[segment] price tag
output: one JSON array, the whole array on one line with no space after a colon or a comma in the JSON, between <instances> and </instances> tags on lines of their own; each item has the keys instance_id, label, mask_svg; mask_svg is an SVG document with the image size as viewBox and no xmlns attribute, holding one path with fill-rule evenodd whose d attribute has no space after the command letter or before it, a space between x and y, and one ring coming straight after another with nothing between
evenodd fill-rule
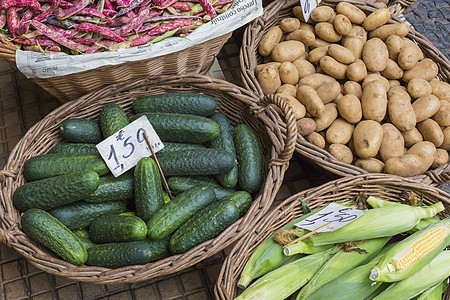
<instances>
[{"instance_id":1,"label":"price tag","mask_svg":"<svg viewBox=\"0 0 450 300\"><path fill-rule=\"evenodd\" d=\"M355 220L364 214L367 210L360 210L348 207L343 206L335 203L331 203L326 207L318 212L303 220L295 224L298 227L306 229L312 231L332 222L330 225L318 231L319 232L324 232L333 231Z\"/></svg>"},{"instance_id":2,"label":"price tag","mask_svg":"<svg viewBox=\"0 0 450 300\"><path fill-rule=\"evenodd\" d=\"M105 162L115 177L120 175L134 167L141 158L151 156L151 151L144 138L143 133L146 132L155 153L165 147L159 137L145 115L144 115L101 142L96 146Z\"/></svg>"},{"instance_id":3,"label":"price tag","mask_svg":"<svg viewBox=\"0 0 450 300\"><path fill-rule=\"evenodd\" d=\"M304 19L306 23L309 20L310 16L312 10L318 6L321 1L322 0L300 0L300 2Z\"/></svg>"}]
</instances>

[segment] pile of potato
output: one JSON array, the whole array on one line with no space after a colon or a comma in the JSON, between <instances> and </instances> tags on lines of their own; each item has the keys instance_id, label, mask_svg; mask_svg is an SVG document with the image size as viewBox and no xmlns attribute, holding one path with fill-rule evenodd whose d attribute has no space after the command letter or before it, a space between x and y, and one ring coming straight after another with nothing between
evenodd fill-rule
<instances>
[{"instance_id":1,"label":"pile of potato","mask_svg":"<svg viewBox=\"0 0 450 300\"><path fill-rule=\"evenodd\" d=\"M261 39L257 52L264 57L263 63L255 67L255 74L264 93L281 95L288 101L295 113L299 133L313 145L325 149L339 161L355 165L369 172L382 172L403 176L414 176L422 174L429 169L438 167L448 162L450 146L450 85L437 79L438 67L434 61L424 57L422 49L413 41L405 37L410 29L406 23L386 24L390 17L389 9L381 8L367 15L357 7L347 2L340 2L334 9L328 6L319 6L312 11L309 23L303 21L301 7L293 7L293 16L282 19L279 25L272 27Z\"/></svg>"}]
</instances>

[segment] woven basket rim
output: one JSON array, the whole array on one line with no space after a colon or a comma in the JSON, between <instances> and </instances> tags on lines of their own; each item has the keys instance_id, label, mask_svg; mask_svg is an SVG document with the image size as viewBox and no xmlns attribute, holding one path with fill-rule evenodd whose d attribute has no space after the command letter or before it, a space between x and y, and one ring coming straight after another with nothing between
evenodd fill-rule
<instances>
[{"instance_id":1,"label":"woven basket rim","mask_svg":"<svg viewBox=\"0 0 450 300\"><path fill-rule=\"evenodd\" d=\"M262 35L267 25L280 15L278 12L288 10L299 3L294 0L282 0L273 2L264 8L264 15L249 23L244 32L240 55L241 75L244 86L258 96L262 96L263 92L254 74L254 69L256 65L253 64L255 56L260 57L257 53L257 43L256 39ZM296 152L307 158L324 169L340 176L352 176L362 174L368 174L368 172L356 166L339 161L327 151L312 144L305 140L304 137L299 134L297 135ZM418 32L411 28L407 37L418 42L421 47L425 47L425 54L431 57L437 64L440 70L440 74L447 82L450 77L450 62L427 38ZM409 178L432 185L441 185L447 180L450 175L450 162L433 170L430 170L420 175ZM365 12L372 12L380 8L369 2L354 0L344 0L347 2L355 5ZM341 1L335 0L323 0L321 4L330 6L334 6ZM400 23L403 22L395 16L391 16L387 24ZM272 28L268 25L267 28Z\"/></svg>"},{"instance_id":2,"label":"woven basket rim","mask_svg":"<svg viewBox=\"0 0 450 300\"><path fill-rule=\"evenodd\" d=\"M393 175L385 174L361 174L353 177L343 177L295 194L285 200L274 208L269 212L255 224L251 231L247 232L233 247L226 258L223 264L217 281L214 290L216 299L231 299L231 295L235 296L236 286L239 274L248 258L257 245L261 244L271 234L295 218L304 214L300 200L301 199L307 203L310 207L313 210L337 200L342 200L341 190L353 188L355 194L366 190L372 194L376 194L388 195L389 191L377 192L374 186L379 185L383 187L394 186L400 189L407 189L420 192L429 195L433 202L442 201L445 207L445 211L440 214L445 214L445 217L450 217L450 195L444 191L423 183L419 183L414 180ZM329 199L322 201L322 199L316 200L320 195L330 195ZM426 202L432 203L430 199Z\"/></svg>"},{"instance_id":3,"label":"woven basket rim","mask_svg":"<svg viewBox=\"0 0 450 300\"><path fill-rule=\"evenodd\" d=\"M281 98L272 96L259 99L244 89L226 81L197 74L184 74L159 77L155 79L149 77L112 85L62 105L51 112L31 128L13 149L4 170L0 172L0 197L0 203L3 208L0 212L0 242L4 243L16 250L37 267L51 274L66 277L73 280L102 284L135 282L159 276L167 275L186 268L218 252L236 240L249 228L251 223L262 217L269 208L281 184L295 148L296 126L294 115L289 105ZM219 91L225 96L249 108L253 118L262 123L271 143L267 154L269 158L266 179L262 188L254 198L253 204L245 215L226 229L218 236L195 247L183 254L175 255L144 265L131 266L114 269L86 266L75 266L49 255L28 238L20 229L20 217L17 210L12 206L12 195L15 189L24 183L25 179L21 173L25 152L32 143L39 144L38 154L44 153L48 150L45 146L45 141L41 141L40 137L48 126L54 126L63 120L68 113L73 112L84 105L85 110L97 105L94 99L108 98L110 102L115 102L115 96L125 95L132 98L137 89L147 89L153 87L158 89L169 83L174 86ZM283 131L278 128L277 123L282 121L277 109L281 110L290 126ZM131 101L127 99L122 101Z\"/></svg>"}]
</instances>

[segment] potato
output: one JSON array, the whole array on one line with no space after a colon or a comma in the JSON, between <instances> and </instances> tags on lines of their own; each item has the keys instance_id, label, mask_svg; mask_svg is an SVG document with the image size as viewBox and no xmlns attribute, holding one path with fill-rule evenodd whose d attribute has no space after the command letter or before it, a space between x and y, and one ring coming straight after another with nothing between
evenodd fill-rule
<instances>
[{"instance_id":1,"label":"potato","mask_svg":"<svg viewBox=\"0 0 450 300\"><path fill-rule=\"evenodd\" d=\"M445 100L440 100L440 107L436 114L433 115L432 118L435 121L441 126L445 127L450 126L450 102Z\"/></svg>"},{"instance_id":2,"label":"potato","mask_svg":"<svg viewBox=\"0 0 450 300\"><path fill-rule=\"evenodd\" d=\"M384 169L385 164L381 161L375 158L368 158L364 159L359 159L355 162L355 166L359 167L366 171L370 173L382 173Z\"/></svg>"},{"instance_id":3,"label":"potato","mask_svg":"<svg viewBox=\"0 0 450 300\"><path fill-rule=\"evenodd\" d=\"M327 6L318 6L311 11L310 17L313 21L318 22L325 22L329 20L333 15L334 14L334 10L331 7Z\"/></svg>"},{"instance_id":4,"label":"potato","mask_svg":"<svg viewBox=\"0 0 450 300\"><path fill-rule=\"evenodd\" d=\"M398 56L400 52L403 48L404 46L403 39L400 37L396 35L392 35L387 38L385 43L388 49L389 54L389 58L395 61L397 61Z\"/></svg>"},{"instance_id":5,"label":"potato","mask_svg":"<svg viewBox=\"0 0 450 300\"><path fill-rule=\"evenodd\" d=\"M355 61L355 57L353 53L348 49L340 45L337 44L333 44L328 47L328 55L332 57L338 61L344 64L350 64L354 62Z\"/></svg>"},{"instance_id":6,"label":"potato","mask_svg":"<svg viewBox=\"0 0 450 300\"><path fill-rule=\"evenodd\" d=\"M397 24L390 24L381 26L376 29L371 31L369 34L369 38L374 38L376 37L382 39L380 40L386 41L389 36L395 35L401 37L405 37L409 31L409 25L406 23L399 23Z\"/></svg>"},{"instance_id":7,"label":"potato","mask_svg":"<svg viewBox=\"0 0 450 300\"><path fill-rule=\"evenodd\" d=\"M400 81L396 80L389 80L390 88L398 86L402 86L401 85Z\"/></svg>"},{"instance_id":8,"label":"potato","mask_svg":"<svg viewBox=\"0 0 450 300\"><path fill-rule=\"evenodd\" d=\"M298 41L292 40L288 41L285 41L281 42L274 47L271 53L271 56L274 61L281 62L285 62L287 61L292 62L297 59L301 57L304 53L305 51L305 47L303 43Z\"/></svg>"},{"instance_id":9,"label":"potato","mask_svg":"<svg viewBox=\"0 0 450 300\"><path fill-rule=\"evenodd\" d=\"M351 51L356 59L357 59L361 58L362 54L362 52L365 42L360 39L356 38L348 38L350 39L346 39L343 43L343 46Z\"/></svg>"},{"instance_id":10,"label":"potato","mask_svg":"<svg viewBox=\"0 0 450 300\"><path fill-rule=\"evenodd\" d=\"M351 32L352 25L350 21L346 16L342 14L338 14L334 19L334 20L333 24L336 32L341 35L346 35Z\"/></svg>"},{"instance_id":11,"label":"potato","mask_svg":"<svg viewBox=\"0 0 450 300\"><path fill-rule=\"evenodd\" d=\"M315 32L314 30L314 26L311 24L306 23L302 21L300 25L299 29L304 30L305 30L309 31L313 33Z\"/></svg>"},{"instance_id":12,"label":"potato","mask_svg":"<svg viewBox=\"0 0 450 300\"><path fill-rule=\"evenodd\" d=\"M380 148L383 137L383 130L381 124L375 121L371 120L363 120L357 124L354 130L353 134L353 138L355 150L357 154L360 158L368 158L376 156Z\"/></svg>"},{"instance_id":13,"label":"potato","mask_svg":"<svg viewBox=\"0 0 450 300\"><path fill-rule=\"evenodd\" d=\"M336 7L336 12L339 14L345 15L352 23L357 24L362 24L366 18L366 14L360 9L354 5L350 3L344 2L339 2Z\"/></svg>"},{"instance_id":14,"label":"potato","mask_svg":"<svg viewBox=\"0 0 450 300\"><path fill-rule=\"evenodd\" d=\"M417 124L417 128L422 135L425 141L429 141L431 142L437 147L441 146L443 144L444 138L443 132L437 122L431 119L427 119Z\"/></svg>"},{"instance_id":15,"label":"potato","mask_svg":"<svg viewBox=\"0 0 450 300\"><path fill-rule=\"evenodd\" d=\"M297 120L302 118L305 117L306 113L306 109L304 105L303 104L299 102L299 100L292 96L284 94L276 94L286 100L289 105L291 106L294 116Z\"/></svg>"},{"instance_id":16,"label":"potato","mask_svg":"<svg viewBox=\"0 0 450 300\"><path fill-rule=\"evenodd\" d=\"M290 17L292 18L285 18L280 21L280 27L283 31L288 33L296 30L299 29L300 25L300 21L298 18L294 18Z\"/></svg>"},{"instance_id":17,"label":"potato","mask_svg":"<svg viewBox=\"0 0 450 300\"><path fill-rule=\"evenodd\" d=\"M335 30L333 25L329 23L325 22L320 22L315 25L315 34L323 40L328 42L333 43L340 41L342 37L342 35L338 34Z\"/></svg>"},{"instance_id":18,"label":"potato","mask_svg":"<svg viewBox=\"0 0 450 300\"><path fill-rule=\"evenodd\" d=\"M305 22L303 15L303 12L301 6L294 6L292 10L292 12L296 18L297 17L301 22L302 20L302 23Z\"/></svg>"},{"instance_id":19,"label":"potato","mask_svg":"<svg viewBox=\"0 0 450 300\"><path fill-rule=\"evenodd\" d=\"M315 40L315 36L314 32L302 29L298 29L296 30L291 32L286 36L286 40L296 40L302 42L307 47L311 46Z\"/></svg>"},{"instance_id":20,"label":"potato","mask_svg":"<svg viewBox=\"0 0 450 300\"><path fill-rule=\"evenodd\" d=\"M424 140L421 134L415 126L412 130L407 131L403 131L401 132L404 139L405 145L405 147L409 148L415 144Z\"/></svg>"},{"instance_id":21,"label":"potato","mask_svg":"<svg viewBox=\"0 0 450 300\"><path fill-rule=\"evenodd\" d=\"M368 74L365 78L362 83L362 88L364 89L369 83L374 82L378 82L383 85L387 92L390 88L390 84L388 80L379 74L375 73L371 73L373 74ZM406 92L406 89L405 90Z\"/></svg>"},{"instance_id":22,"label":"potato","mask_svg":"<svg viewBox=\"0 0 450 300\"><path fill-rule=\"evenodd\" d=\"M443 134L444 138L443 142L440 147L441 148L447 151L450 151L450 127L446 127L443 131Z\"/></svg>"},{"instance_id":23,"label":"potato","mask_svg":"<svg viewBox=\"0 0 450 300\"><path fill-rule=\"evenodd\" d=\"M298 83L299 79L298 71L296 67L293 63L289 62L282 62L279 68L279 73L281 81L286 84L290 84L294 85Z\"/></svg>"},{"instance_id":24,"label":"potato","mask_svg":"<svg viewBox=\"0 0 450 300\"><path fill-rule=\"evenodd\" d=\"M386 114L387 108L387 95L385 87L381 84L376 81L368 84L363 88L361 99L361 103L364 119L369 120L373 120L379 122L383 120Z\"/></svg>"},{"instance_id":25,"label":"potato","mask_svg":"<svg viewBox=\"0 0 450 300\"><path fill-rule=\"evenodd\" d=\"M326 144L323 136L316 132L313 132L308 135L305 136L305 140L314 145L320 148L324 149Z\"/></svg>"},{"instance_id":26,"label":"potato","mask_svg":"<svg viewBox=\"0 0 450 300\"><path fill-rule=\"evenodd\" d=\"M314 49L309 52L308 57L309 62L317 64L320 60L321 58L327 55L329 46L322 46L324 47L319 47Z\"/></svg>"},{"instance_id":27,"label":"potato","mask_svg":"<svg viewBox=\"0 0 450 300\"><path fill-rule=\"evenodd\" d=\"M320 66L326 74L330 75L337 79L344 79L346 76L347 65L341 63L329 56L325 56L321 58L319 62Z\"/></svg>"},{"instance_id":28,"label":"potato","mask_svg":"<svg viewBox=\"0 0 450 300\"><path fill-rule=\"evenodd\" d=\"M314 88L311 87L307 85L301 85L297 90L297 99L305 106L307 111L311 116L316 117L320 117L324 111L325 107L322 101L317 93Z\"/></svg>"},{"instance_id":29,"label":"potato","mask_svg":"<svg viewBox=\"0 0 450 300\"><path fill-rule=\"evenodd\" d=\"M414 129L416 125L416 117L412 106L409 99L401 95L397 94L389 98L388 105L388 113L392 124L401 131L409 131Z\"/></svg>"},{"instance_id":30,"label":"potato","mask_svg":"<svg viewBox=\"0 0 450 300\"><path fill-rule=\"evenodd\" d=\"M449 84L435 78L430 81L429 82L432 88L432 94L436 96L441 100L445 100L450 101L450 84Z\"/></svg>"},{"instance_id":31,"label":"potato","mask_svg":"<svg viewBox=\"0 0 450 300\"><path fill-rule=\"evenodd\" d=\"M415 46L406 46L399 52L398 57L398 64L403 70L407 70L411 69L416 65L419 60L419 54Z\"/></svg>"},{"instance_id":32,"label":"potato","mask_svg":"<svg viewBox=\"0 0 450 300\"><path fill-rule=\"evenodd\" d=\"M350 140L352 136L354 129L354 125L346 121L345 119L341 118L337 118L328 128L326 132L326 141L331 144L347 144Z\"/></svg>"},{"instance_id":33,"label":"potato","mask_svg":"<svg viewBox=\"0 0 450 300\"><path fill-rule=\"evenodd\" d=\"M350 33L343 37L343 39L344 43L347 39L353 38L357 38L363 41L364 43L367 42L367 31L362 27L357 25L353 25L351 30Z\"/></svg>"},{"instance_id":34,"label":"potato","mask_svg":"<svg viewBox=\"0 0 450 300\"><path fill-rule=\"evenodd\" d=\"M416 48L416 52L418 56L420 62L424 57L423 51L421 49L418 45L417 43L412 40L406 37L402 37L404 48L411 46Z\"/></svg>"},{"instance_id":35,"label":"potato","mask_svg":"<svg viewBox=\"0 0 450 300\"><path fill-rule=\"evenodd\" d=\"M276 91L281 85L281 81L277 67L273 65L266 65L257 75L257 79L261 87L264 94L274 94Z\"/></svg>"},{"instance_id":36,"label":"potato","mask_svg":"<svg viewBox=\"0 0 450 300\"><path fill-rule=\"evenodd\" d=\"M319 48L317 47L329 46L331 43L324 40L316 36L314 41L313 42L310 47L312 49Z\"/></svg>"},{"instance_id":37,"label":"potato","mask_svg":"<svg viewBox=\"0 0 450 300\"><path fill-rule=\"evenodd\" d=\"M362 88L360 84L354 81L346 81L343 87L344 96L345 95L353 95L360 99L362 94Z\"/></svg>"},{"instance_id":38,"label":"potato","mask_svg":"<svg viewBox=\"0 0 450 300\"><path fill-rule=\"evenodd\" d=\"M348 122L353 124L357 123L361 120L362 116L362 112L361 103L359 99L354 95L350 94L348 94L340 98L337 102L337 108L341 117L345 119Z\"/></svg>"},{"instance_id":39,"label":"potato","mask_svg":"<svg viewBox=\"0 0 450 300\"><path fill-rule=\"evenodd\" d=\"M417 63L412 69L405 71L403 77L402 76L403 81L407 82L408 83L411 79L419 77L424 79L427 81L429 81L437 76L438 72L438 67L436 63L430 59L426 58Z\"/></svg>"},{"instance_id":40,"label":"potato","mask_svg":"<svg viewBox=\"0 0 450 300\"><path fill-rule=\"evenodd\" d=\"M328 150L332 156L333 156L339 161L349 164L351 164L353 160L353 154L349 147L346 146L342 144L331 144L328 148Z\"/></svg>"},{"instance_id":41,"label":"potato","mask_svg":"<svg viewBox=\"0 0 450 300\"><path fill-rule=\"evenodd\" d=\"M297 89L294 85L288 84L283 84L276 90L276 94L283 94L288 95L294 97L296 97Z\"/></svg>"},{"instance_id":42,"label":"potato","mask_svg":"<svg viewBox=\"0 0 450 300\"><path fill-rule=\"evenodd\" d=\"M315 73L315 68L313 64L306 60L301 58L299 58L293 62L294 65L297 69L299 80L307 76Z\"/></svg>"},{"instance_id":43,"label":"potato","mask_svg":"<svg viewBox=\"0 0 450 300\"><path fill-rule=\"evenodd\" d=\"M388 95L388 99L389 99L396 95L399 95L407 99L411 102L411 97L404 86L396 86L390 88L387 95Z\"/></svg>"},{"instance_id":44,"label":"potato","mask_svg":"<svg viewBox=\"0 0 450 300\"><path fill-rule=\"evenodd\" d=\"M297 119L296 124L297 122L297 131L300 135L304 136L308 135L313 132L314 132L316 128L316 124L314 120L310 118L308 118L304 117L306 118Z\"/></svg>"},{"instance_id":45,"label":"potato","mask_svg":"<svg viewBox=\"0 0 450 300\"><path fill-rule=\"evenodd\" d=\"M400 131L393 125L389 123L386 123L382 125L383 132L383 136L379 151L381 159L385 162L389 159L393 157L401 157L404 153L404 139Z\"/></svg>"},{"instance_id":46,"label":"potato","mask_svg":"<svg viewBox=\"0 0 450 300\"><path fill-rule=\"evenodd\" d=\"M257 74L265 67L269 65L273 65L274 66L278 69L281 64L282 63L276 62L268 62L270 63L260 64L255 67L255 75L259 75Z\"/></svg>"},{"instance_id":47,"label":"potato","mask_svg":"<svg viewBox=\"0 0 450 300\"><path fill-rule=\"evenodd\" d=\"M429 82L425 80L422 78L413 78L408 82L407 89L409 94L414 98L418 98L425 95L433 93L432 92L432 88Z\"/></svg>"},{"instance_id":48,"label":"potato","mask_svg":"<svg viewBox=\"0 0 450 300\"><path fill-rule=\"evenodd\" d=\"M358 82L363 80L367 75L367 70L366 66L362 60L360 59L356 59L353 63L348 66L346 73L346 75L350 80Z\"/></svg>"},{"instance_id":49,"label":"potato","mask_svg":"<svg viewBox=\"0 0 450 300\"><path fill-rule=\"evenodd\" d=\"M259 54L263 56L267 56L270 55L273 49L280 41L283 34L283 32L280 26L274 26L264 35L259 44L258 49Z\"/></svg>"},{"instance_id":50,"label":"potato","mask_svg":"<svg viewBox=\"0 0 450 300\"><path fill-rule=\"evenodd\" d=\"M434 169L444 165L447 164L449 159L449 155L447 151L443 149L436 149L436 155L434 160L431 166L432 169Z\"/></svg>"},{"instance_id":51,"label":"potato","mask_svg":"<svg viewBox=\"0 0 450 300\"><path fill-rule=\"evenodd\" d=\"M390 16L390 12L387 8L383 8L375 11L368 15L362 24L363 27L366 31L370 31L375 29L383 25L389 20Z\"/></svg>"},{"instance_id":52,"label":"potato","mask_svg":"<svg viewBox=\"0 0 450 300\"><path fill-rule=\"evenodd\" d=\"M420 174L425 172L430 168L434 161L436 156L436 148L434 144L430 142L426 141L421 141L423 142L419 142L414 145L409 149L408 150L406 154L412 154L416 155L420 157L422 163L421 166Z\"/></svg>"},{"instance_id":53,"label":"potato","mask_svg":"<svg viewBox=\"0 0 450 300\"><path fill-rule=\"evenodd\" d=\"M416 118L416 122L421 122L431 117L436 113L437 113L440 107L441 102L440 101L436 96L430 94L421 97L416 100L412 103L412 105Z\"/></svg>"},{"instance_id":54,"label":"potato","mask_svg":"<svg viewBox=\"0 0 450 300\"><path fill-rule=\"evenodd\" d=\"M421 170L422 166L422 162L419 156L412 154L406 154L400 157L395 157L390 159L385 163L384 172L390 174L394 175L407 177L416 176L422 174Z\"/></svg>"},{"instance_id":55,"label":"potato","mask_svg":"<svg viewBox=\"0 0 450 300\"><path fill-rule=\"evenodd\" d=\"M381 70L381 75L388 79L398 79L402 78L403 74L403 70L399 66L394 60L388 58L387 62L386 67L382 72Z\"/></svg>"},{"instance_id":56,"label":"potato","mask_svg":"<svg viewBox=\"0 0 450 300\"><path fill-rule=\"evenodd\" d=\"M315 131L318 132L324 130L330 126L336 119L338 115L338 112L335 103L329 103L325 105L325 109L320 118L314 118L315 123L316 127Z\"/></svg>"},{"instance_id":57,"label":"potato","mask_svg":"<svg viewBox=\"0 0 450 300\"><path fill-rule=\"evenodd\" d=\"M336 81L332 81L334 82L328 82L323 84L316 89L316 91L324 104L328 103L334 100L340 93L341 89L340 88L340 84Z\"/></svg>"},{"instance_id":58,"label":"potato","mask_svg":"<svg viewBox=\"0 0 450 300\"><path fill-rule=\"evenodd\" d=\"M325 83L327 83L336 81L334 78L328 75L324 74L319 74L315 73L307 76L301 79L298 84L299 86L306 85L310 86L314 89L318 89L317 88Z\"/></svg>"},{"instance_id":59,"label":"potato","mask_svg":"<svg viewBox=\"0 0 450 300\"><path fill-rule=\"evenodd\" d=\"M362 58L366 66L369 71L383 71L386 67L389 54L388 55L388 50L386 46L382 40L378 38L374 38L367 41L364 46L362 53Z\"/></svg>"}]
</instances>

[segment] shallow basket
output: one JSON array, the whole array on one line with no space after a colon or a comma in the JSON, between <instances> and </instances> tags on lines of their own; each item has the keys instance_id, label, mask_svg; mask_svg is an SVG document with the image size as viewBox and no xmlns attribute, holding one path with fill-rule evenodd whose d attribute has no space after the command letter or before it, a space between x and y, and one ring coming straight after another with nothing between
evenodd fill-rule
<instances>
[{"instance_id":1,"label":"shallow basket","mask_svg":"<svg viewBox=\"0 0 450 300\"><path fill-rule=\"evenodd\" d=\"M434 187L408 179L391 175L379 174L364 174L352 177L345 177L299 193L292 196L284 201L256 223L252 230L242 237L239 242L235 245L225 260L215 286L215 294L217 299L234 299L240 290L237 285L241 272L250 256L258 245L265 241L269 236L288 223L304 214L300 199L304 200L309 206L313 210L336 201L352 200L363 192L368 196L376 196L388 200L400 202L402 192L413 191L423 196L423 204L428 205L441 201L446 209L438 215L442 218L450 216L450 195Z\"/></svg>"},{"instance_id":2,"label":"shallow basket","mask_svg":"<svg viewBox=\"0 0 450 300\"><path fill-rule=\"evenodd\" d=\"M162 77L154 79L146 78L128 81L120 84L112 85L62 105L50 113L30 129L11 152L5 169L0 172L0 222L0 241L13 248L37 267L49 273L79 281L105 284L134 282L159 276L171 274L193 265L225 248L240 237L251 225L268 211L282 182L295 146L296 126L293 114L289 106L280 98L271 96L259 99L242 88L224 81L197 74L187 74ZM252 205L245 215L227 228L218 236L197 246L183 254L171 256L149 264L130 266L114 269L91 266L75 266L57 258L27 237L20 228L20 214L12 205L12 195L17 188L26 182L21 169L25 161L33 156L46 153L50 148L63 141L59 134L59 125L67 118L97 118L100 110L106 103L117 103L129 114L133 100L144 95L166 93L168 92L194 92L208 94L218 101L218 110L226 115L233 126L242 123L249 124L257 133L262 144L265 160L265 181L259 192L254 194ZM283 131L278 125L282 120L277 110L282 111L289 126Z\"/></svg>"},{"instance_id":3,"label":"shallow basket","mask_svg":"<svg viewBox=\"0 0 450 300\"><path fill-rule=\"evenodd\" d=\"M264 14L249 24L246 28L244 32L240 55L241 73L244 86L257 95L262 96L263 93L254 73L255 67L263 61L263 57L258 52L258 45L265 33L278 24L283 18L290 17L294 17L292 10L293 7L299 5L299 2L294 0L281 0L273 2L264 9ZM339 176L351 176L361 174L367 174L367 171L353 165L341 162L336 159L327 151L309 143L298 133L296 145L296 151L300 154L326 170ZM424 54L438 64L439 70L438 76L440 80L448 81L450 77L450 63L446 57L428 40L422 35L415 30L411 29L407 37L417 42ZM435 184L444 181L443 174L450 174L450 164L447 164L436 169L428 171L424 174L413 177L413 179L430 184ZM368 14L378 9L375 5L367 2L357 1L345 1L356 6ZM323 0L320 5L326 5L334 8L341 1L333 0ZM392 16L388 23L392 24L401 22L397 17Z\"/></svg>"},{"instance_id":4,"label":"shallow basket","mask_svg":"<svg viewBox=\"0 0 450 300\"><path fill-rule=\"evenodd\" d=\"M193 46L186 49L165 55L133 62L129 62L112 66L103 66L92 70L61 76L49 78L31 78L29 79L37 84L64 103L65 102L76 99L88 93L94 92L108 85L123 82L128 80L151 76L158 77L156 76L170 75L184 73L196 73L203 74L207 73L213 63L215 58L223 46L231 36L232 32L223 35ZM15 54L15 49L0 43L0 57L5 59L12 65L16 67Z\"/></svg>"}]
</instances>

